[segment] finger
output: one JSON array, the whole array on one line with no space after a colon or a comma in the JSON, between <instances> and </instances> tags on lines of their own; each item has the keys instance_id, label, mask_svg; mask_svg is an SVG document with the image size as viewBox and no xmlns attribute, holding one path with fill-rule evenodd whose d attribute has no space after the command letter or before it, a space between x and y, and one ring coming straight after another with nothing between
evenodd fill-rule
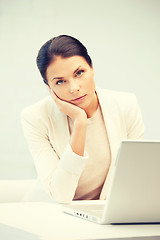
<instances>
[{"instance_id":1,"label":"finger","mask_svg":"<svg viewBox=\"0 0 160 240\"><path fill-rule=\"evenodd\" d=\"M50 88L50 92L53 99L57 104L61 103L63 100L60 99L54 91Z\"/></svg>"}]
</instances>

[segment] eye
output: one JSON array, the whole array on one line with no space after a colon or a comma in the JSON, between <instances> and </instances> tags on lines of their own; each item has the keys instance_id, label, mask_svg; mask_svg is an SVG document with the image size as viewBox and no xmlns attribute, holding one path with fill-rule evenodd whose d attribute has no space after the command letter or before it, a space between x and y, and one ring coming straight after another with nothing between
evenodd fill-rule
<instances>
[{"instance_id":1,"label":"eye","mask_svg":"<svg viewBox=\"0 0 160 240\"><path fill-rule=\"evenodd\" d=\"M79 70L76 74L77 77L81 76L83 74L84 70Z\"/></svg>"},{"instance_id":2,"label":"eye","mask_svg":"<svg viewBox=\"0 0 160 240\"><path fill-rule=\"evenodd\" d=\"M56 82L56 85L60 85L64 83L64 80L60 80Z\"/></svg>"}]
</instances>

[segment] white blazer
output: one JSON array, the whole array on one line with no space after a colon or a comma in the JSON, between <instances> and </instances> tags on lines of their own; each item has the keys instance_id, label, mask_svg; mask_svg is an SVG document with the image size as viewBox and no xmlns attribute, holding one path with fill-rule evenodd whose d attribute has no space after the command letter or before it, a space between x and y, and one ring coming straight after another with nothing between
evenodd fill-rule
<instances>
[{"instance_id":1,"label":"white blazer","mask_svg":"<svg viewBox=\"0 0 160 240\"><path fill-rule=\"evenodd\" d=\"M87 154L82 157L72 152L69 142L70 136L67 117L64 113L60 112L58 108L51 97L50 95L37 103L24 109L21 116L24 133L28 143L34 161L38 176L45 189L54 200L63 203L68 203L72 201L78 184L78 181L82 172L85 167L85 163L87 158ZM100 195L100 199L105 199L107 194L107 190L114 163L119 145L122 139L139 139L144 137L144 127L140 110L135 95L130 93L119 92L101 89L97 87L96 89L108 136L111 156L111 165Z\"/></svg>"}]
</instances>

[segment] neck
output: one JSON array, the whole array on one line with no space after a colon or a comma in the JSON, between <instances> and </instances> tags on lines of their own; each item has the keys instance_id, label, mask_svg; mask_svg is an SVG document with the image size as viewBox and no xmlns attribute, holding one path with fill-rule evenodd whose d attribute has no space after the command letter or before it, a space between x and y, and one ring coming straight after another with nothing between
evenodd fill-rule
<instances>
[{"instance_id":1,"label":"neck","mask_svg":"<svg viewBox=\"0 0 160 240\"><path fill-rule=\"evenodd\" d=\"M98 108L99 103L96 91L95 94L91 103L85 110L86 114L87 114L87 118L89 118L93 117L93 116L97 110Z\"/></svg>"}]
</instances>

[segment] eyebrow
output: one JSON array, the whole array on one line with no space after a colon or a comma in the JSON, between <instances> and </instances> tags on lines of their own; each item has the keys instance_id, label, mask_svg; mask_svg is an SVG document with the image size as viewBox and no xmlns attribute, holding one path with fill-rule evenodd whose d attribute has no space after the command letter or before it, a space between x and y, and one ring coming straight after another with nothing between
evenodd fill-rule
<instances>
[{"instance_id":1,"label":"eyebrow","mask_svg":"<svg viewBox=\"0 0 160 240\"><path fill-rule=\"evenodd\" d=\"M52 80L52 81L56 79L64 79L64 77L54 77ZM81 66L79 66L73 73L73 74L77 72Z\"/></svg>"}]
</instances>

